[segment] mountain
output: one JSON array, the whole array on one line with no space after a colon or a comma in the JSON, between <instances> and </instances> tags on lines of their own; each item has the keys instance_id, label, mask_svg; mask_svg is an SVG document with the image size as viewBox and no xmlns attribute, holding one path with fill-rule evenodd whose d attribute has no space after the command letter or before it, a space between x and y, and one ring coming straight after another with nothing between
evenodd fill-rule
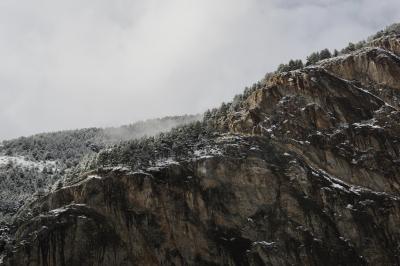
<instances>
[{"instance_id":1,"label":"mountain","mask_svg":"<svg viewBox=\"0 0 400 266\"><path fill-rule=\"evenodd\" d=\"M175 128L158 136L125 141L101 150L87 160L85 167L71 176L66 183L26 204L18 210L11 223L2 227L3 265L400 265L400 118L399 94L400 74L400 25L394 25L353 49L346 49L343 53L288 72L277 72L269 75L229 103L205 113L203 120Z\"/></svg>"},{"instance_id":2,"label":"mountain","mask_svg":"<svg viewBox=\"0 0 400 266\"><path fill-rule=\"evenodd\" d=\"M92 128L40 134L28 137L23 137L2 142L0 149L0 220L8 220L26 202L37 196L65 183L75 172L79 172L84 163L103 149L127 140L136 139L148 136L153 136L175 127L202 119L200 115L186 115L182 116L172 116L159 119L151 119L120 127L100 128Z\"/></svg>"}]
</instances>

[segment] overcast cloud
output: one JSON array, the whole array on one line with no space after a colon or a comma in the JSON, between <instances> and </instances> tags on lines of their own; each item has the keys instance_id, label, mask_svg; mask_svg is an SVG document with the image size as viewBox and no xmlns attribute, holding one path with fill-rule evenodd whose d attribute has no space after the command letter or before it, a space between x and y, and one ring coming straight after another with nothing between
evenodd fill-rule
<instances>
[{"instance_id":1,"label":"overcast cloud","mask_svg":"<svg viewBox=\"0 0 400 266\"><path fill-rule=\"evenodd\" d=\"M246 86L262 78L266 72L274 70L278 64L293 58L303 58L312 51L324 48L341 48L351 41L357 41L394 22L400 22L400 2L396 0L291 0L128 0L0 0L0 139L9 138L41 132L85 127L119 125L150 118L188 113L197 113L229 100Z\"/></svg>"}]
</instances>

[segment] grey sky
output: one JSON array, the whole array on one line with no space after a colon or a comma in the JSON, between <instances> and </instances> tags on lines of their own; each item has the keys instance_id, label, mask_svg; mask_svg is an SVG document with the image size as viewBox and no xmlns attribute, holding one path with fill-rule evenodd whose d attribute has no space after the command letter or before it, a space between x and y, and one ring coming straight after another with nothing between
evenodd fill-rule
<instances>
[{"instance_id":1,"label":"grey sky","mask_svg":"<svg viewBox=\"0 0 400 266\"><path fill-rule=\"evenodd\" d=\"M303 58L312 51L324 48L341 48L349 42L362 39L391 23L400 21L400 2L396 0L240 0L77 0L1 0L0 8L0 139L9 138L41 132L84 127L120 125L143 119L179 114L200 112L229 100L246 86L262 78L265 73L274 70L279 63L287 61L291 58Z\"/></svg>"}]
</instances>

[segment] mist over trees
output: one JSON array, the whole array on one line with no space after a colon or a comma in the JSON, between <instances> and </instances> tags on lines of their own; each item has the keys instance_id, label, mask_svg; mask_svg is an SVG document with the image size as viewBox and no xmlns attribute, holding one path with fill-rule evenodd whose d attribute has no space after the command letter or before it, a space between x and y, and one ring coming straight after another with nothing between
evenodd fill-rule
<instances>
[{"instance_id":1,"label":"mist over trees","mask_svg":"<svg viewBox=\"0 0 400 266\"><path fill-rule=\"evenodd\" d=\"M73 177L75 174L79 175L81 168L91 161L99 151L119 143L139 138L151 137L179 126L202 119L202 115L184 115L167 117L142 121L126 126L110 128L92 128L39 134L28 137L21 137L13 140L3 141L0 147L0 220L8 219L23 205L26 200L32 197L39 197L51 190L62 188L66 179Z\"/></svg>"},{"instance_id":2,"label":"mist over trees","mask_svg":"<svg viewBox=\"0 0 400 266\"><path fill-rule=\"evenodd\" d=\"M174 127L201 119L201 115L186 115L182 116L174 116L137 122L133 124L119 127L101 128L92 128L39 134L28 137L21 137L16 139L4 141L0 149L0 153L9 156L14 155L23 156L30 160L37 161L56 160L67 167L70 167L77 164L84 155L91 153L95 153L109 145L132 139L155 135L163 131L167 131Z\"/></svg>"}]
</instances>

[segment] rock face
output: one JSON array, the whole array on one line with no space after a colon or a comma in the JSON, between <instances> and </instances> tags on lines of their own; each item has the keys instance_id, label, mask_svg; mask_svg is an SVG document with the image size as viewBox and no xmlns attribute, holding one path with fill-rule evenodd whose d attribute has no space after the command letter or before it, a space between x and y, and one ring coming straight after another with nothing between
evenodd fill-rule
<instances>
[{"instance_id":1,"label":"rock face","mask_svg":"<svg viewBox=\"0 0 400 266\"><path fill-rule=\"evenodd\" d=\"M371 43L371 47L347 55L323 61L316 66L274 75L265 84L247 97L238 111L229 111L214 124L222 130L203 141L200 135L181 149L189 151L183 156L166 156L165 160L152 166L134 168L123 164L135 155L126 151L124 158L115 156L105 164L99 163L96 169L82 175L76 183L66 186L31 203L20 210L11 228L14 241L4 252L3 265L236 265L400 265L400 115L398 101L393 98L400 90L399 38L387 36ZM177 144L161 143L168 149ZM190 137L182 134L181 139Z\"/></svg>"},{"instance_id":2,"label":"rock face","mask_svg":"<svg viewBox=\"0 0 400 266\"><path fill-rule=\"evenodd\" d=\"M379 47L392 52L397 55L400 56L400 35L398 34L392 33L387 35L386 35L372 41L370 45L372 47Z\"/></svg>"},{"instance_id":3,"label":"rock face","mask_svg":"<svg viewBox=\"0 0 400 266\"><path fill-rule=\"evenodd\" d=\"M282 146L301 155L307 162L336 176L347 182L368 187L375 190L388 192L399 193L400 174L397 159L399 155L400 147L399 139L400 133L399 123L400 119L399 111L395 108L387 105L383 100L356 86L349 82L335 76L320 68L313 68L300 71L277 75L270 80L270 85L263 89L257 91L247 99L247 105L240 115L236 114L227 117L232 131L253 133L271 138Z\"/></svg>"},{"instance_id":4,"label":"rock face","mask_svg":"<svg viewBox=\"0 0 400 266\"><path fill-rule=\"evenodd\" d=\"M400 82L399 78L400 68L400 58L390 51L374 47L367 47L354 53L326 60L321 61L319 65L331 72L345 79L359 82L361 86L378 96L392 105L399 107L400 105ZM387 45L398 52L399 47Z\"/></svg>"}]
</instances>

